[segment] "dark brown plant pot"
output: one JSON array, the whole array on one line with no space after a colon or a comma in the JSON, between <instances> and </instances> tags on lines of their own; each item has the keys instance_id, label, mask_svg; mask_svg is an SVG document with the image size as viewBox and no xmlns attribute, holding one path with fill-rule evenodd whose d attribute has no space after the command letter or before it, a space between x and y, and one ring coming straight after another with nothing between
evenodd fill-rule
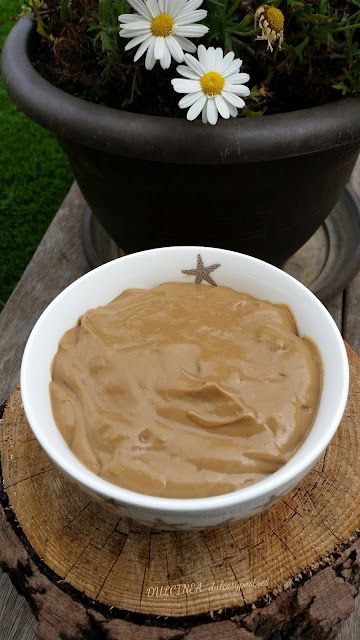
<instances>
[{"instance_id":1,"label":"dark brown plant pot","mask_svg":"<svg viewBox=\"0 0 360 640\"><path fill-rule=\"evenodd\" d=\"M127 252L173 244L217 246L250 254L280 265L308 240L332 210L350 176L360 149L360 98L346 98L318 107L254 119L240 118L221 122L215 127L196 122L124 112L87 102L57 89L36 72L29 57L34 33L30 15L20 19L9 35L2 54L3 80L12 99L28 116L55 134L68 155L77 181L90 207L108 233Z\"/></svg>"}]
</instances>

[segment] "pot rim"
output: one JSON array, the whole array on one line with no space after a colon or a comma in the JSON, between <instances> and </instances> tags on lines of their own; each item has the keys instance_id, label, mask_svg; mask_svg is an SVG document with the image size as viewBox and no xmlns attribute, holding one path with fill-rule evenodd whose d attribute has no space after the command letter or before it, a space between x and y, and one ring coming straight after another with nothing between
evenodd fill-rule
<instances>
[{"instance_id":1,"label":"pot rim","mask_svg":"<svg viewBox=\"0 0 360 640\"><path fill-rule=\"evenodd\" d=\"M118 154L131 158L181 164L231 164L266 161L294 157L334 149L360 141L360 97L343 98L327 104L297 111L265 116L261 119L233 118L219 122L216 127L205 125L199 120L191 123L184 118L169 118L122 111L89 102L58 89L37 72L31 62L29 55L35 28L31 13L27 14L18 21L10 32L2 51L2 72L4 84L10 96L20 109L32 119L55 134L59 138L112 154Z\"/></svg>"}]
</instances>

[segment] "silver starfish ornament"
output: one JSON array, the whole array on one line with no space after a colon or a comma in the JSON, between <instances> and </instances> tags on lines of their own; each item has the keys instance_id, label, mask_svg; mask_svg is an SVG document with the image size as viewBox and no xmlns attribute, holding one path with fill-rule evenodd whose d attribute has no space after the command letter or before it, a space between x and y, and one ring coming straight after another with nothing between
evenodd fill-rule
<instances>
[{"instance_id":1,"label":"silver starfish ornament","mask_svg":"<svg viewBox=\"0 0 360 640\"><path fill-rule=\"evenodd\" d=\"M198 253L197 260L197 265L195 269L182 270L182 273L195 276L195 284L201 284L203 280L207 282L213 286L217 286L217 283L213 279L210 274L212 272L221 266L220 264L215 264L205 267L203 261L202 256Z\"/></svg>"}]
</instances>

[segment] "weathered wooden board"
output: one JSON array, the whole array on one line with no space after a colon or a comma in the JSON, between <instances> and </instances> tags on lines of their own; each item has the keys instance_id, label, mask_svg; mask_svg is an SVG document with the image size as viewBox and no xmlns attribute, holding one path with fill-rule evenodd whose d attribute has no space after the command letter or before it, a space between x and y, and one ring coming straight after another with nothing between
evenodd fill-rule
<instances>
[{"instance_id":1,"label":"weathered wooden board","mask_svg":"<svg viewBox=\"0 0 360 640\"><path fill-rule=\"evenodd\" d=\"M80 221L85 202L75 185L59 211L16 289L0 317L0 405L8 396L10 391L18 381L22 351L29 333L36 319L53 297L69 283L84 273L88 268L82 251ZM29 611L28 605L9 583L8 577L0 575L0 638L6 640L33 640L34 621ZM342 295L328 307L340 328L344 319L347 340L359 351L359 327L357 323L360 314L359 297L354 288L360 285L354 283L352 295L347 297L346 308L342 304ZM351 640L360 637L360 603L357 597L357 611L343 626L337 640ZM360 194L360 162L353 175L353 185ZM238 630L238 635L229 635L224 626L222 631L223 637L250 638ZM203 632L203 639L211 637L207 634L209 629L207 624ZM174 634L165 636L165 631L163 637L173 637Z\"/></svg>"},{"instance_id":2,"label":"weathered wooden board","mask_svg":"<svg viewBox=\"0 0 360 640\"><path fill-rule=\"evenodd\" d=\"M22 353L29 334L35 322L49 303L61 290L88 270L88 265L82 249L81 234L81 220L85 206L85 202L76 184L74 184L55 217L12 295L0 315L0 406L4 403L14 386L18 383ZM36 621L26 601L15 588L7 575L2 573L0 568L0 640L33 640L35 636Z\"/></svg>"},{"instance_id":3,"label":"weathered wooden board","mask_svg":"<svg viewBox=\"0 0 360 640\"><path fill-rule=\"evenodd\" d=\"M344 306L343 317L344 319L343 334L348 341L350 341L356 351L360 354L360 272L350 284L344 294Z\"/></svg>"},{"instance_id":4,"label":"weathered wooden board","mask_svg":"<svg viewBox=\"0 0 360 640\"><path fill-rule=\"evenodd\" d=\"M19 379L19 372L22 354L28 337L36 321L46 307L60 291L88 270L88 266L82 249L80 228L82 215L85 207L84 200L76 184L74 184L45 235L17 286L0 315L0 406L4 403Z\"/></svg>"},{"instance_id":5,"label":"weathered wooden board","mask_svg":"<svg viewBox=\"0 0 360 640\"><path fill-rule=\"evenodd\" d=\"M89 612L102 614L97 621L99 635L108 640L121 623L125 637L130 637L137 626L137 638L164 638L164 624L172 617L168 632L185 628L184 636L201 637L206 623L209 637L216 631L221 637L250 632L249 638L266 639L274 634L281 640L291 637L323 640L335 637L337 625L351 613L360 584L357 554L360 550L360 475L357 470L360 451L360 358L348 349L351 374L350 396L342 424L321 460L296 489L264 513L245 521L202 532L177 533L152 531L124 521L116 514L93 502L58 471L34 438L24 415L19 389L12 395L5 412L0 433L0 451L3 485L0 513L0 560L10 573L23 576L23 589L36 609L39 620L38 635L41 640L81 637L79 623L90 634L94 627ZM67 614L74 609L72 620Z\"/></svg>"},{"instance_id":6,"label":"weathered wooden board","mask_svg":"<svg viewBox=\"0 0 360 640\"><path fill-rule=\"evenodd\" d=\"M29 608L29 606L24 597L19 594L11 581L9 576L5 573L0 573L0 638L3 640L29 640L34 638L36 625L36 621Z\"/></svg>"}]
</instances>

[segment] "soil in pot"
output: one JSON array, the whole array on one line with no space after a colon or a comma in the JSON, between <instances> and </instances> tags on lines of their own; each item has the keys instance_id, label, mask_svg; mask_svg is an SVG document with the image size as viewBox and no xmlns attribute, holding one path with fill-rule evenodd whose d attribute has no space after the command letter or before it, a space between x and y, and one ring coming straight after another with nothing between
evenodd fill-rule
<instances>
[{"instance_id":1,"label":"soil in pot","mask_svg":"<svg viewBox=\"0 0 360 640\"><path fill-rule=\"evenodd\" d=\"M69 156L75 176L90 207L105 229L126 252L173 244L194 244L224 247L257 256L280 265L311 236L331 211L350 176L359 151L359 99L350 98L314 108L258 118L243 118L219 123L216 127L204 126L201 122L189 123L183 119L134 114L80 100L55 88L35 71L29 60L29 50L36 51L37 44L29 17L24 17L16 25L4 50L3 60L4 80L13 99L32 118L55 133Z\"/></svg>"}]
</instances>

